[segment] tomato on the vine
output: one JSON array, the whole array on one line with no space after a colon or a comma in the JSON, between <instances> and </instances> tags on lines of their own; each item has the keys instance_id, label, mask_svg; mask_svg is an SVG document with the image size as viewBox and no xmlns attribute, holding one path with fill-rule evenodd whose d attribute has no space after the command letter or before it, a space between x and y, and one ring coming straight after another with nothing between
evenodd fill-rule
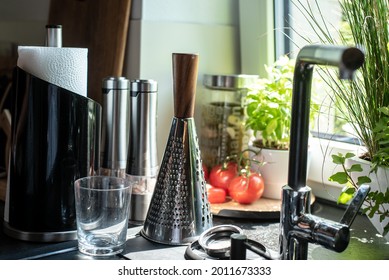
<instances>
[{"instance_id":1,"label":"tomato on the vine","mask_svg":"<svg viewBox=\"0 0 389 280\"><path fill-rule=\"evenodd\" d=\"M261 175L255 172L251 172L248 174L244 173L232 179L230 183L228 188L229 194L233 200L239 203L244 204L250 204L254 202L259 199L262 195L264 190L264 181Z\"/></svg>"},{"instance_id":2,"label":"tomato on the vine","mask_svg":"<svg viewBox=\"0 0 389 280\"><path fill-rule=\"evenodd\" d=\"M208 185L207 188L207 192L208 200L211 204L218 203L224 203L226 200L226 189L216 188Z\"/></svg>"},{"instance_id":3,"label":"tomato on the vine","mask_svg":"<svg viewBox=\"0 0 389 280\"><path fill-rule=\"evenodd\" d=\"M237 164L233 162L229 162L225 165L222 164L214 166L211 170L209 176L209 182L213 187L225 189L227 191L228 191L228 187L231 180L237 176Z\"/></svg>"}]
</instances>

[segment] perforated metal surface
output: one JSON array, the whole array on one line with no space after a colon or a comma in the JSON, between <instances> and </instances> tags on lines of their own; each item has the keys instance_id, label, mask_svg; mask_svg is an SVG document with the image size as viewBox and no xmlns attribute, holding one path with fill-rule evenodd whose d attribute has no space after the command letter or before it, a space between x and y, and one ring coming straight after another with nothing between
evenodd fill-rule
<instances>
[{"instance_id":1,"label":"perforated metal surface","mask_svg":"<svg viewBox=\"0 0 389 280\"><path fill-rule=\"evenodd\" d=\"M172 125L154 192L144 226L142 233L148 239L161 243L174 245L187 244L193 241L205 230L212 227L212 219L209 205L206 193L206 184L203 171L199 147L193 118L183 119L177 118L173 118Z\"/></svg>"}]
</instances>

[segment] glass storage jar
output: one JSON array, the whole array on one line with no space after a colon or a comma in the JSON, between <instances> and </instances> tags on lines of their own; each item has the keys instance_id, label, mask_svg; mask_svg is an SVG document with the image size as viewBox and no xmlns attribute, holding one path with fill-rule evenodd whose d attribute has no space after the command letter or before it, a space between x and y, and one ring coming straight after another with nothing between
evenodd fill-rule
<instances>
[{"instance_id":1,"label":"glass storage jar","mask_svg":"<svg viewBox=\"0 0 389 280\"><path fill-rule=\"evenodd\" d=\"M244 127L244 99L247 93L249 86L255 82L258 76L254 75L211 75L205 74L203 81L204 89L201 96L197 99L200 104L199 108L201 112L200 121L200 135L199 140L202 159L207 168L211 168L220 163L229 155L236 154L243 150L247 147L249 136Z\"/></svg>"}]
</instances>

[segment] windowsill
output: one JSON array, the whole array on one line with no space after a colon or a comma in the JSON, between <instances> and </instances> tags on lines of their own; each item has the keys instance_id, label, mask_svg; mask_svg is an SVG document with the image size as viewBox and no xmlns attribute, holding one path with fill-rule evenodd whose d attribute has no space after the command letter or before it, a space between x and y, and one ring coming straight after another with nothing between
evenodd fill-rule
<instances>
[{"instance_id":1,"label":"windowsill","mask_svg":"<svg viewBox=\"0 0 389 280\"><path fill-rule=\"evenodd\" d=\"M333 174L339 171L342 171L340 166L338 166L332 162L332 154L351 152L357 155L363 151L363 146L329 140L321 138L311 137L310 140L310 165L308 173L307 185L311 187L314 194L318 197L331 201L336 201L341 191L344 186L327 180Z\"/></svg>"}]
</instances>

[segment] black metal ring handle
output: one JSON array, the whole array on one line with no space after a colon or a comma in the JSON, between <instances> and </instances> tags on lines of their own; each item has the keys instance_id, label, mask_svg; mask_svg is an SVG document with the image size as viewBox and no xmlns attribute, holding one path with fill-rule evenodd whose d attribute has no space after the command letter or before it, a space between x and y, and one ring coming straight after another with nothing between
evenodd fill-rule
<instances>
[{"instance_id":1,"label":"black metal ring handle","mask_svg":"<svg viewBox=\"0 0 389 280\"><path fill-rule=\"evenodd\" d=\"M202 233L197 241L192 242L187 248L185 252L185 258L193 260L218 259L233 259L237 260L242 259L246 259L246 250L249 250L261 257L268 260L279 259L279 254L273 253L262 244L254 240L248 239L243 233L242 229L233 225L221 225L210 228Z\"/></svg>"}]
</instances>

